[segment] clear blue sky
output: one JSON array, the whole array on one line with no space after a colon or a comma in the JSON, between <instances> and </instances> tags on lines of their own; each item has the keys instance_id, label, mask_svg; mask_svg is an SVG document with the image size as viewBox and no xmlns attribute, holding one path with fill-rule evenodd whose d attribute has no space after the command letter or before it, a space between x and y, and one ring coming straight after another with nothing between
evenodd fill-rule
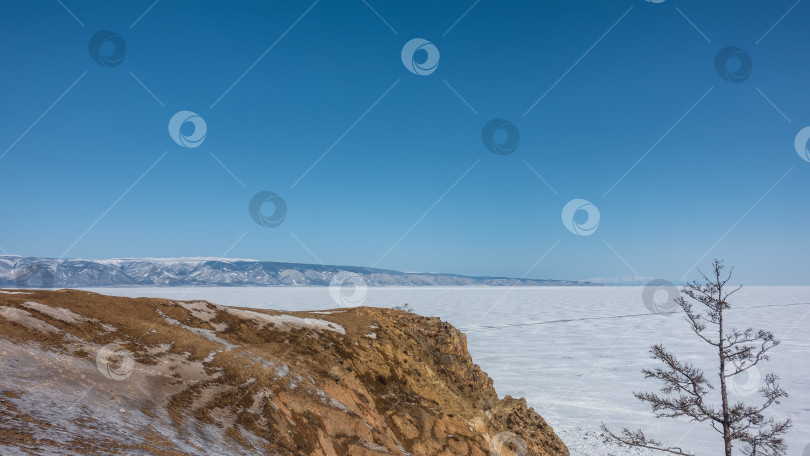
<instances>
[{"instance_id":1,"label":"clear blue sky","mask_svg":"<svg viewBox=\"0 0 810 456\"><path fill-rule=\"evenodd\" d=\"M717 256L736 266L738 279L748 284L808 284L810 165L795 152L794 137L810 123L807 46L810 3L791 0L756 1L614 0L519 2L486 0L399 2L382 0L253 2L169 1L104 2L67 0L3 2L0 6L0 151L1 247L10 254L78 258L217 256L386 267L399 270L572 279L640 277L677 280ZM599 226L590 237L571 234L560 217L565 204L577 197L592 202L600 212ZM181 148L168 133L169 118L183 109L201 116L208 133L198 148ZM521 132L518 148L510 155L494 155L482 143L482 128L493 118L507 119ZM253 194L271 190L285 200L288 211L282 225L271 228L258 225L247 211ZM400 51L413 37L428 40L440 51L439 66L429 75L413 74L403 64ZM742 48L754 61L750 77L738 84L722 79L715 68L715 55L728 45ZM122 64L106 67L92 59L87 44L102 29L116 33L127 46ZM109 41L100 53L107 56L114 46ZM648 154L614 187L616 183L644 154Z\"/></svg>"}]
</instances>

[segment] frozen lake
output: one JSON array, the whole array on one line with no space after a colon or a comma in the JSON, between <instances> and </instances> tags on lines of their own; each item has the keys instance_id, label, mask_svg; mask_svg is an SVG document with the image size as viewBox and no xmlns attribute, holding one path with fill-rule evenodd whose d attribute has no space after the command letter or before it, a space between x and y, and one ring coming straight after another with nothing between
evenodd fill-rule
<instances>
[{"instance_id":1,"label":"frozen lake","mask_svg":"<svg viewBox=\"0 0 810 456\"><path fill-rule=\"evenodd\" d=\"M554 428L575 455L652 454L605 447L598 438L601 421L614 429L643 427L649 436L702 455L722 453L722 444L707 424L653 418L648 407L634 398L632 391L658 391L659 384L644 380L640 368L658 366L647 356L651 344L662 343L683 360L702 366L713 359L711 348L693 335L680 315L651 314L641 300L642 287L425 288L369 288L362 306L391 307L407 304L418 314L441 317L467 333L468 346L474 360L492 377L499 396L524 397ZM794 424L787 437L788 456L810 456L810 317L810 287L746 287L733 296L729 317L733 326L770 330L783 342L771 352L771 361L760 365L761 374L776 372L790 397L769 410L774 417L791 417ZM341 307L326 288L249 288L96 288L87 290L116 296L200 299L224 305L285 310L320 310ZM729 399L758 404L758 393L746 397L745 388L756 384L757 378L741 379L738 392ZM706 375L716 387L717 374L706 366Z\"/></svg>"}]
</instances>

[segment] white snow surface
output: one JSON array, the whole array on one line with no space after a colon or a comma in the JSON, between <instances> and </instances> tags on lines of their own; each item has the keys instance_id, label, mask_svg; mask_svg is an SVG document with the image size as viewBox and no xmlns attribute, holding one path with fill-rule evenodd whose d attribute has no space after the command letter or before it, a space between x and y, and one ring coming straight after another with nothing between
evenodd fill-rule
<instances>
[{"instance_id":1,"label":"white snow surface","mask_svg":"<svg viewBox=\"0 0 810 456\"><path fill-rule=\"evenodd\" d=\"M465 332L472 359L491 376L499 396L527 397L528 404L544 417L568 446L572 455L650 455L655 454L605 446L599 438L601 421L616 431L622 427L643 428L648 435L702 455L723 453L718 437L705 423L691 423L684 420L654 419L648 407L633 397L633 391L658 391L659 384L644 379L640 369L658 367L647 352L652 344L662 343L679 357L705 368L707 377L716 385L717 374L711 369L712 349L692 334L682 316L651 314L641 301L642 287L463 287L381 288L369 287L366 300L360 305L382 307L400 306L406 303L418 314L441 317ZM761 374L776 373L791 397L769 409L771 417L790 417L794 424L787 436L788 456L808 456L810 441L810 287L747 287L734 294L728 316L733 326L770 330L783 342L771 352L771 361L760 365ZM296 311L335 309L341 306L332 300L327 287L276 288L246 287L242 288L105 288L88 290L118 296L139 296L208 301L222 305ZM753 404L760 401L756 393L748 397L733 393L731 399Z\"/></svg>"},{"instance_id":2,"label":"white snow surface","mask_svg":"<svg viewBox=\"0 0 810 456\"><path fill-rule=\"evenodd\" d=\"M31 309L55 319L68 323L74 324L75 323L83 323L89 321L89 319L64 308L54 307L30 301L23 303L24 307Z\"/></svg>"},{"instance_id":3,"label":"white snow surface","mask_svg":"<svg viewBox=\"0 0 810 456\"><path fill-rule=\"evenodd\" d=\"M273 315L237 309L230 309L227 311L242 318L258 320L264 322L271 323L280 330L287 331L291 328L303 328L317 330L328 330L341 334L345 334L345 330L341 325L331 322L325 320L309 318L302 318L289 315Z\"/></svg>"},{"instance_id":4,"label":"white snow surface","mask_svg":"<svg viewBox=\"0 0 810 456\"><path fill-rule=\"evenodd\" d=\"M223 455L255 455L258 447L250 434L243 432L242 436L250 443L242 452L228 445L223 429L213 424L198 423L194 426L183 426L178 430L164 408L155 406L149 416L141 410L156 402L155 391L145 388L128 388L129 383L104 378L98 375L98 368L94 360L73 357L32 345L19 345L0 338L0 390L25 393L3 398L8 402L9 419L2 424L4 428L28 434L37 440L46 439L68 447L62 450L53 445L44 450L36 440L24 448L12 447L0 438L0 456L42 454L57 456L79 454L70 448L74 440L83 439L98 441L109 440L132 446L143 444L143 431L149 428L162 435L167 440L181 443L188 454ZM137 366L132 375L138 376L140 384L149 384L144 380L155 373ZM153 453L146 449L130 449L126 454L136 456L147 456ZM97 455L111 454L108 448L99 447L85 450ZM53 423L52 429L39 423ZM93 425L84 425L80 419Z\"/></svg>"},{"instance_id":5,"label":"white snow surface","mask_svg":"<svg viewBox=\"0 0 810 456\"><path fill-rule=\"evenodd\" d=\"M28 311L14 307L0 306L0 316L12 322L23 326L28 329L46 333L59 333L62 331L52 325L37 318Z\"/></svg>"}]
</instances>

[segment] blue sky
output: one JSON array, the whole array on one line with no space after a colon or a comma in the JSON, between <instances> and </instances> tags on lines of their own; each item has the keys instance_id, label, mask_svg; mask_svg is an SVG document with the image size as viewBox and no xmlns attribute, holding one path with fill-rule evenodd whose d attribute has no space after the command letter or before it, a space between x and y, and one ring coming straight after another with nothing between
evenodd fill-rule
<instances>
[{"instance_id":1,"label":"blue sky","mask_svg":"<svg viewBox=\"0 0 810 456\"><path fill-rule=\"evenodd\" d=\"M808 284L810 164L794 150L796 133L810 124L807 45L810 5L793 1L628 1L479 2L308 1L238 3L183 1L80 2L61 1L4 2L0 7L0 101L1 247L10 254L79 258L213 256L384 267L398 270L573 279L638 277L678 280L718 256L737 266L737 277L746 284ZM439 65L430 75L413 74L402 64L402 47L413 38L428 40L440 51ZM183 148L168 133L169 118L185 109L204 119L208 132L199 147ZM520 131L519 147L509 156L489 152L482 141L482 128L494 118L506 119ZM561 219L563 208L572 199L585 199L599 209L599 225L589 237L571 233ZM288 212L279 227L260 226L247 211L252 196L261 191L271 191L285 200ZM740 47L754 62L749 78L739 84L722 79L715 68L715 55L728 46ZM95 34L106 29L127 43L123 63L103 67L92 59L87 45ZM575 224L584 224L585 211L578 211ZM109 55L111 42L99 54Z\"/></svg>"}]
</instances>

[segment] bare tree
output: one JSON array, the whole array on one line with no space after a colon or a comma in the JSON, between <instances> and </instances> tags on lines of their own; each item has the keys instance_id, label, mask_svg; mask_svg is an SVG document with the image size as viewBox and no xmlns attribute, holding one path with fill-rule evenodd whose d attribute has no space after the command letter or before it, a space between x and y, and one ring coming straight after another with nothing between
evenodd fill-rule
<instances>
[{"instance_id":1,"label":"bare tree","mask_svg":"<svg viewBox=\"0 0 810 456\"><path fill-rule=\"evenodd\" d=\"M682 295L676 301L683 311L692 331L714 350L717 356L720 406L714 405L717 391L698 367L680 361L659 343L650 349L651 358L660 361L664 366L652 370L643 369L644 376L664 382L659 394L645 392L633 394L641 401L650 404L656 418L669 418L688 417L691 421L706 422L723 437L725 456L731 456L734 441L743 443L743 454L750 456L777 456L785 454L786 448L783 437L792 424L790 418L783 421L765 417L763 412L788 394L781 388L775 375L767 374L759 390L764 400L754 407L740 402L729 403L728 384L736 376L769 359L768 352L780 343L771 332L751 328L741 331L734 328L727 330L723 312L731 307L727 299L741 287L727 291L726 283L730 280L733 269L723 278L723 261L714 260L711 275L701 273L702 281L694 281L683 286ZM604 441L652 449L679 455L692 455L678 447L667 447L659 441L647 437L641 430L631 431L626 428L616 435L602 423Z\"/></svg>"}]
</instances>

